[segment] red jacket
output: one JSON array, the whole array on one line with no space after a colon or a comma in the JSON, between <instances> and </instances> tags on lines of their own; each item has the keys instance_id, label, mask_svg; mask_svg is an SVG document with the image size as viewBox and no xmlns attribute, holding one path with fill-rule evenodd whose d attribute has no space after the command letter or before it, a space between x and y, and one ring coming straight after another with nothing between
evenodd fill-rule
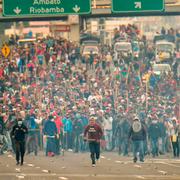
<instances>
[{"instance_id":1,"label":"red jacket","mask_svg":"<svg viewBox=\"0 0 180 180\"><path fill-rule=\"evenodd\" d=\"M99 142L102 136L103 136L103 132L101 127L96 123L92 125L90 124L87 126L86 127L84 131L84 137L87 137L87 140L90 141L94 141Z\"/></svg>"}]
</instances>

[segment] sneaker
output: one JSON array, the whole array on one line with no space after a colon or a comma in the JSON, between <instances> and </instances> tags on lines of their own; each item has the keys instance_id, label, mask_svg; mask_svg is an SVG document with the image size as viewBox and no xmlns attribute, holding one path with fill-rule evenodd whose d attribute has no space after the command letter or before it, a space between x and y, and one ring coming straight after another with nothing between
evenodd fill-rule
<instances>
[{"instance_id":1,"label":"sneaker","mask_svg":"<svg viewBox=\"0 0 180 180\"><path fill-rule=\"evenodd\" d=\"M93 164L92 163L92 167L95 167L97 165Z\"/></svg>"},{"instance_id":2,"label":"sneaker","mask_svg":"<svg viewBox=\"0 0 180 180\"><path fill-rule=\"evenodd\" d=\"M137 158L136 156L133 160L134 164L135 163L137 162Z\"/></svg>"},{"instance_id":3,"label":"sneaker","mask_svg":"<svg viewBox=\"0 0 180 180\"><path fill-rule=\"evenodd\" d=\"M139 161L143 163L145 161L143 159L139 159L141 160Z\"/></svg>"},{"instance_id":4,"label":"sneaker","mask_svg":"<svg viewBox=\"0 0 180 180\"><path fill-rule=\"evenodd\" d=\"M17 162L16 165L19 165L19 162Z\"/></svg>"},{"instance_id":5,"label":"sneaker","mask_svg":"<svg viewBox=\"0 0 180 180\"><path fill-rule=\"evenodd\" d=\"M23 166L23 162L22 161L20 165Z\"/></svg>"}]
</instances>

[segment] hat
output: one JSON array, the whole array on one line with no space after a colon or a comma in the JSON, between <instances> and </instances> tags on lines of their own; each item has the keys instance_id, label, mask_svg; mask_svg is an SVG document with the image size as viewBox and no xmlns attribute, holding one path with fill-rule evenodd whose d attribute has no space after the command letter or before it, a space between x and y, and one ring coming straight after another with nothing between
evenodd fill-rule
<instances>
[{"instance_id":1,"label":"hat","mask_svg":"<svg viewBox=\"0 0 180 180\"><path fill-rule=\"evenodd\" d=\"M133 120L138 120L140 119L136 116Z\"/></svg>"},{"instance_id":2,"label":"hat","mask_svg":"<svg viewBox=\"0 0 180 180\"><path fill-rule=\"evenodd\" d=\"M93 116L92 116L88 119L92 120L95 119L93 120L97 119Z\"/></svg>"},{"instance_id":3,"label":"hat","mask_svg":"<svg viewBox=\"0 0 180 180\"><path fill-rule=\"evenodd\" d=\"M51 114L49 117L50 120L54 118Z\"/></svg>"}]
</instances>

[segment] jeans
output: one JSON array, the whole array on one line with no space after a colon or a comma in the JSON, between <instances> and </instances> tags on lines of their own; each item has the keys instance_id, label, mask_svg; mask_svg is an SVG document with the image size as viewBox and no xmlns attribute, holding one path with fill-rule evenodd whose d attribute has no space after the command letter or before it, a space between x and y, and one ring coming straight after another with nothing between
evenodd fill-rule
<instances>
[{"instance_id":1,"label":"jeans","mask_svg":"<svg viewBox=\"0 0 180 180\"><path fill-rule=\"evenodd\" d=\"M174 157L179 157L179 145L178 141L176 142L172 142L173 152Z\"/></svg>"},{"instance_id":2,"label":"jeans","mask_svg":"<svg viewBox=\"0 0 180 180\"><path fill-rule=\"evenodd\" d=\"M158 155L158 139L151 139L151 143L152 153L153 157L157 155Z\"/></svg>"},{"instance_id":3,"label":"jeans","mask_svg":"<svg viewBox=\"0 0 180 180\"><path fill-rule=\"evenodd\" d=\"M24 160L25 148L25 141L15 141L15 145L16 155L16 160L19 164L20 156L21 158L21 162L22 164Z\"/></svg>"},{"instance_id":4,"label":"jeans","mask_svg":"<svg viewBox=\"0 0 180 180\"><path fill-rule=\"evenodd\" d=\"M100 143L96 142L89 142L89 147L91 155L90 155L92 162L92 164L95 164L96 160L94 159L97 159L98 160L100 156Z\"/></svg>"},{"instance_id":5,"label":"jeans","mask_svg":"<svg viewBox=\"0 0 180 180\"><path fill-rule=\"evenodd\" d=\"M163 152L163 155L166 151L166 137L160 137L161 141L161 148L160 149L162 154Z\"/></svg>"},{"instance_id":6,"label":"jeans","mask_svg":"<svg viewBox=\"0 0 180 180\"><path fill-rule=\"evenodd\" d=\"M73 151L77 152L85 150L84 149L83 144L84 146L83 142L83 138L82 134L75 134L74 142L74 146L75 150Z\"/></svg>"},{"instance_id":7,"label":"jeans","mask_svg":"<svg viewBox=\"0 0 180 180\"><path fill-rule=\"evenodd\" d=\"M119 147L119 154L121 154L122 152L123 156L129 155L128 154L128 138L123 137L125 138L120 138L119 141L118 145Z\"/></svg>"},{"instance_id":8,"label":"jeans","mask_svg":"<svg viewBox=\"0 0 180 180\"><path fill-rule=\"evenodd\" d=\"M144 152L143 148L144 144L143 145L143 140L134 140L133 143L133 154L134 158L137 158L137 154L139 151L139 157L140 161L143 161L144 159Z\"/></svg>"},{"instance_id":9,"label":"jeans","mask_svg":"<svg viewBox=\"0 0 180 180\"><path fill-rule=\"evenodd\" d=\"M73 147L72 142L72 132L65 132L63 135L63 149L72 149L72 145Z\"/></svg>"},{"instance_id":10,"label":"jeans","mask_svg":"<svg viewBox=\"0 0 180 180\"><path fill-rule=\"evenodd\" d=\"M27 152L28 154L32 152L34 152L35 155L37 155L38 149L38 134L35 133L33 134L28 135L27 140L26 139L27 145L26 143L27 147Z\"/></svg>"},{"instance_id":11,"label":"jeans","mask_svg":"<svg viewBox=\"0 0 180 180\"><path fill-rule=\"evenodd\" d=\"M107 150L111 150L112 146L112 130L105 130L105 136L106 146Z\"/></svg>"},{"instance_id":12,"label":"jeans","mask_svg":"<svg viewBox=\"0 0 180 180\"><path fill-rule=\"evenodd\" d=\"M7 150L10 150L11 152L12 148L12 143L10 135L10 132L9 131L5 131L5 140L7 144Z\"/></svg>"}]
</instances>

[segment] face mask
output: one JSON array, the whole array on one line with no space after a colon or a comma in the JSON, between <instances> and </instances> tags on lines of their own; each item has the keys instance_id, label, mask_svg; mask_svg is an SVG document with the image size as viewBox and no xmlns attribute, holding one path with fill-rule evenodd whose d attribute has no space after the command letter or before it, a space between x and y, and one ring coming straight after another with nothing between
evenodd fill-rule
<instances>
[{"instance_id":1,"label":"face mask","mask_svg":"<svg viewBox=\"0 0 180 180\"><path fill-rule=\"evenodd\" d=\"M22 121L18 121L18 126L21 126L22 125Z\"/></svg>"}]
</instances>

